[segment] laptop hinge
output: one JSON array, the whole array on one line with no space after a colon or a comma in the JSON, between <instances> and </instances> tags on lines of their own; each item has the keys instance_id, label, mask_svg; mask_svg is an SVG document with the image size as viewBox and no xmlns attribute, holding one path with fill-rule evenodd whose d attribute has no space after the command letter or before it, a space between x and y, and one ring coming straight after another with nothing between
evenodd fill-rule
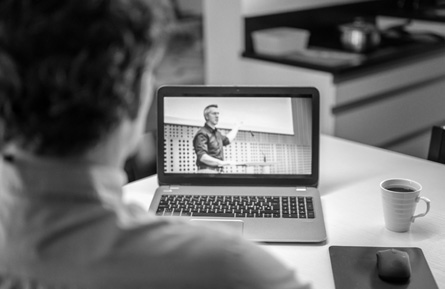
<instances>
[{"instance_id":1,"label":"laptop hinge","mask_svg":"<svg viewBox=\"0 0 445 289\"><path fill-rule=\"evenodd\" d=\"M296 191L306 191L307 190L306 187L296 187Z\"/></svg>"}]
</instances>

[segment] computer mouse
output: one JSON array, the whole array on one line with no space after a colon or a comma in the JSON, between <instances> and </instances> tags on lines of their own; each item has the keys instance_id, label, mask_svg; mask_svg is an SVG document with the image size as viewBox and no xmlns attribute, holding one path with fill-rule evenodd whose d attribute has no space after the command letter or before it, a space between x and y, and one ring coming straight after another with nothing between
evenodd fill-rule
<instances>
[{"instance_id":1,"label":"computer mouse","mask_svg":"<svg viewBox=\"0 0 445 289\"><path fill-rule=\"evenodd\" d=\"M386 250L382 250L377 252L377 269L379 277L383 280L389 282L395 282L399 283L406 282L410 279L411 275L411 266L408 253L397 249L388 249Z\"/></svg>"}]
</instances>

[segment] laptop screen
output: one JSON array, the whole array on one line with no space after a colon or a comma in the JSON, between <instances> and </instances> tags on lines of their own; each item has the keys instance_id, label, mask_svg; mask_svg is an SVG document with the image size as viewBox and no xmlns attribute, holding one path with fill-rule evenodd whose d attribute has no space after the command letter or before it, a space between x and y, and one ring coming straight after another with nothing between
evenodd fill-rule
<instances>
[{"instance_id":1,"label":"laptop screen","mask_svg":"<svg viewBox=\"0 0 445 289\"><path fill-rule=\"evenodd\" d=\"M312 88L284 87L172 86L168 86L158 89L158 173L161 184L230 185L316 185L318 178L318 91Z\"/></svg>"}]
</instances>

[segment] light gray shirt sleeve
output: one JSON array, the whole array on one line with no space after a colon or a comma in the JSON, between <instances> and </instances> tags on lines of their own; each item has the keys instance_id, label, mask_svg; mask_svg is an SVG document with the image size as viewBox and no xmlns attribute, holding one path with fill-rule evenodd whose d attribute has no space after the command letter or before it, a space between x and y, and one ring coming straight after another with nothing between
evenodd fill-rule
<instances>
[{"instance_id":1,"label":"light gray shirt sleeve","mask_svg":"<svg viewBox=\"0 0 445 289\"><path fill-rule=\"evenodd\" d=\"M231 260L231 265L229 269L228 276L234 283L232 288L254 289L307 289L311 288L310 284L301 284L297 279L294 271L286 266L274 256L256 244L241 240L235 246L230 248Z\"/></svg>"}]
</instances>

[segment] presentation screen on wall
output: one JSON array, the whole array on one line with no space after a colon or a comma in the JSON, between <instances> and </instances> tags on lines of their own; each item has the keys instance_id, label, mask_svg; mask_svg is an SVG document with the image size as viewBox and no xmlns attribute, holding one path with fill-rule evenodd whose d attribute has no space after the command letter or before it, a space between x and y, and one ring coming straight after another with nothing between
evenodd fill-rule
<instances>
[{"instance_id":1,"label":"presentation screen on wall","mask_svg":"<svg viewBox=\"0 0 445 289\"><path fill-rule=\"evenodd\" d=\"M164 102L164 173L253 174L279 174L283 175L296 174L311 174L311 116L312 110L310 98L302 97L200 97L165 97Z\"/></svg>"}]
</instances>

